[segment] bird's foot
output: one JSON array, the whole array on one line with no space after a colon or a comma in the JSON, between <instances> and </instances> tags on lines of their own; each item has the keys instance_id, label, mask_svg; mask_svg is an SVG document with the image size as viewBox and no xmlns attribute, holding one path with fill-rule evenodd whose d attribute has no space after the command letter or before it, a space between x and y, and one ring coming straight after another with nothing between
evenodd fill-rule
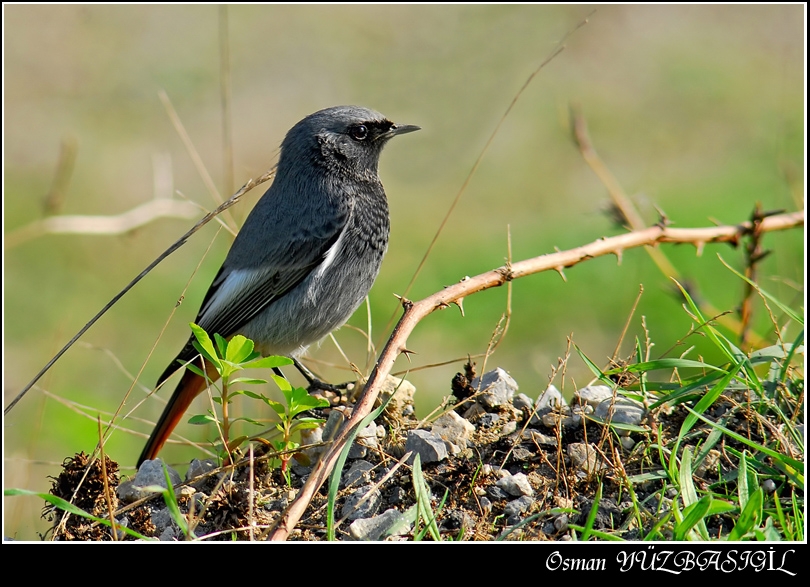
<instances>
[{"instance_id":1,"label":"bird's foot","mask_svg":"<svg viewBox=\"0 0 810 587\"><path fill-rule=\"evenodd\" d=\"M320 390L323 391L328 391L337 394L345 393L348 383L333 385L325 382L316 377L308 368L295 358L292 358L294 365L307 381L309 385L307 389L309 393Z\"/></svg>"}]
</instances>

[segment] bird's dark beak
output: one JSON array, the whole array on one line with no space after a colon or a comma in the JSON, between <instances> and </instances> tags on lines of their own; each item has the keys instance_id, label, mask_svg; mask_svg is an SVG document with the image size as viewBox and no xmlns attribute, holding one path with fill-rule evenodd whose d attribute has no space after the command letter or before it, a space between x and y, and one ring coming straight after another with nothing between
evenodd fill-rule
<instances>
[{"instance_id":1,"label":"bird's dark beak","mask_svg":"<svg viewBox=\"0 0 810 587\"><path fill-rule=\"evenodd\" d=\"M398 125L394 124L389 130L387 134L391 137L416 131L421 130L421 127L413 125Z\"/></svg>"}]
</instances>

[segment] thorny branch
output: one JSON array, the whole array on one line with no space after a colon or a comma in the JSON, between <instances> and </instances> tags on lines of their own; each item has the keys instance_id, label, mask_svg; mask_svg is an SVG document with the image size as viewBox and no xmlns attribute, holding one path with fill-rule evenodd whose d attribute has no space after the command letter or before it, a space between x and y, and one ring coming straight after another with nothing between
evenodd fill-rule
<instances>
[{"instance_id":1,"label":"thorny branch","mask_svg":"<svg viewBox=\"0 0 810 587\"><path fill-rule=\"evenodd\" d=\"M383 382L390 372L398 356L405 350L408 337L419 322L437 309L443 309L469 295L506 283L507 279L515 279L548 270L555 270L564 276L563 269L587 260L613 253L620 259L623 250L645 246L652 246L661 243L692 243L700 253L705 244L726 242L736 246L740 239L756 230L758 234L804 226L804 210L762 218L755 222L749 221L733 226L718 226L703 228L675 228L659 225L609 238L603 238L581 247L511 263L509 267L502 267L462 281L419 301L402 300L404 312L382 352L350 417L336 435L329 449L315 466L303 487L279 520L276 529L271 535L271 540L285 540L298 522L315 494L326 480L352 430L371 412Z\"/></svg>"}]
</instances>

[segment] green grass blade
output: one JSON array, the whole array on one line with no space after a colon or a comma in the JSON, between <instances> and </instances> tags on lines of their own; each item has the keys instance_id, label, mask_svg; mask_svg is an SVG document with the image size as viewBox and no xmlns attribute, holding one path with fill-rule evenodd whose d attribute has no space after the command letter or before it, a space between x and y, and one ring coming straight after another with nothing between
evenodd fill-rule
<instances>
[{"instance_id":1,"label":"green grass blade","mask_svg":"<svg viewBox=\"0 0 810 587\"><path fill-rule=\"evenodd\" d=\"M735 541L740 540L746 535L754 530L762 518L762 508L764 495L762 489L759 488L751 494L735 523L734 527L727 537L728 541Z\"/></svg>"},{"instance_id":2,"label":"green grass blade","mask_svg":"<svg viewBox=\"0 0 810 587\"><path fill-rule=\"evenodd\" d=\"M581 532L581 541L587 541L594 531L593 527L601 500L602 494L602 484L598 483L593 503L591 507L585 524Z\"/></svg>"},{"instance_id":3,"label":"green grass blade","mask_svg":"<svg viewBox=\"0 0 810 587\"><path fill-rule=\"evenodd\" d=\"M68 513L82 517L103 525L107 527L112 527L109 518L101 518L91 514L79 508L73 504L61 498L49 493L43 493L24 489L10 488L4 490L4 496L17 496L21 495L34 496L43 500L51 504L57 508ZM147 537L129 528L122 525L116 525L116 529L121 531L128 535L140 540L153 541L156 539Z\"/></svg>"},{"instance_id":4,"label":"green grass blade","mask_svg":"<svg viewBox=\"0 0 810 587\"><path fill-rule=\"evenodd\" d=\"M674 539L677 541L694 538L696 536L692 531L696 529L700 537L704 540L710 540L706 529L704 519L711 508L712 499L711 495L705 495L704 497L684 509L683 516L683 520L674 527Z\"/></svg>"},{"instance_id":5,"label":"green grass blade","mask_svg":"<svg viewBox=\"0 0 810 587\"><path fill-rule=\"evenodd\" d=\"M335 522L334 515L337 496L342 471L350 449L358 433L366 427L381 414L394 395L393 392L381 405L362 420L359 425L354 428L349 435L330 476L330 480L328 492L327 511L327 541L335 541Z\"/></svg>"}]
</instances>

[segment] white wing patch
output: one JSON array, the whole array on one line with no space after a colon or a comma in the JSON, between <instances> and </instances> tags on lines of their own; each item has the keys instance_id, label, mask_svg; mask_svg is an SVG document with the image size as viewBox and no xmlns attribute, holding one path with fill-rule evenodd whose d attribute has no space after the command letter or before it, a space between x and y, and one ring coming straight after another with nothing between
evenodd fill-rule
<instances>
[{"instance_id":1,"label":"white wing patch","mask_svg":"<svg viewBox=\"0 0 810 587\"><path fill-rule=\"evenodd\" d=\"M232 305L239 296L239 294L261 279L265 272L245 269L232 270L219 287L214 295L209 301L202 314L199 322L212 322L211 318L220 314L228 307Z\"/></svg>"},{"instance_id":2,"label":"white wing patch","mask_svg":"<svg viewBox=\"0 0 810 587\"><path fill-rule=\"evenodd\" d=\"M345 227L344 228L337 240L330 248L327 252L322 263L317 267L315 274L315 279L320 278L334 261L343 245L343 242L347 231Z\"/></svg>"}]
</instances>

